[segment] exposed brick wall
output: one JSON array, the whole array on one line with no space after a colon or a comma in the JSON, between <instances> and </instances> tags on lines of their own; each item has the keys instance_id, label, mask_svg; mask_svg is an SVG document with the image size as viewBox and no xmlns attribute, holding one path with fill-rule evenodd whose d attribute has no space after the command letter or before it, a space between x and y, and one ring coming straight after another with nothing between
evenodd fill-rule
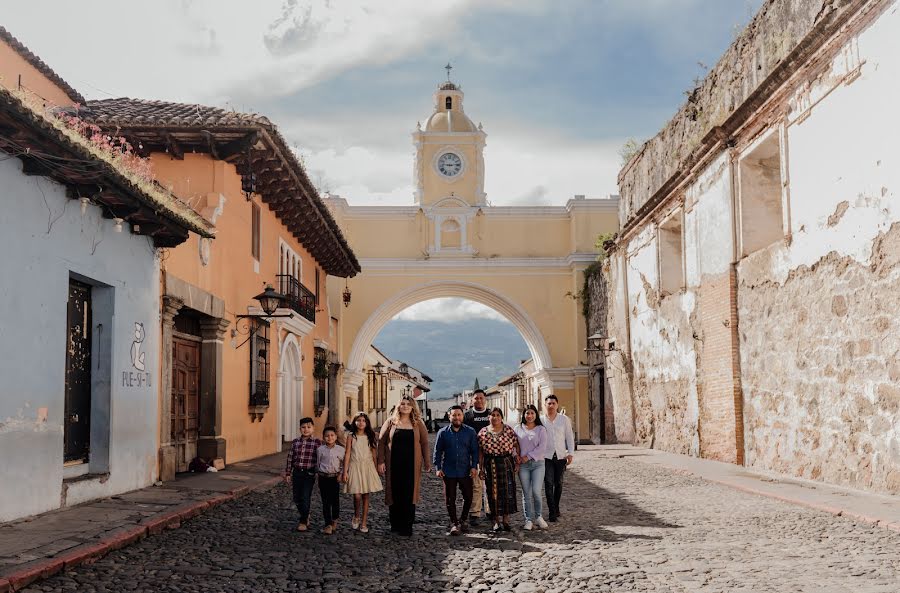
<instances>
[{"instance_id":1,"label":"exposed brick wall","mask_svg":"<svg viewBox=\"0 0 900 593\"><path fill-rule=\"evenodd\" d=\"M734 463L743 463L743 437L740 380L740 368L736 365L738 354L736 348L734 331L737 321L735 273L731 271L718 275L704 277L698 291L698 319L700 330L699 369L699 418L700 452L703 457Z\"/></svg>"}]
</instances>

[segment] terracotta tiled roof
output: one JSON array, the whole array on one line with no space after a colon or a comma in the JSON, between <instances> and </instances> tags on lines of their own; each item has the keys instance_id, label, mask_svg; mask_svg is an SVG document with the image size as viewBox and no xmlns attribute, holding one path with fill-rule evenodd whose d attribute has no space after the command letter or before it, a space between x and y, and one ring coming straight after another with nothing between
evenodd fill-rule
<instances>
[{"instance_id":1,"label":"terracotta tiled roof","mask_svg":"<svg viewBox=\"0 0 900 593\"><path fill-rule=\"evenodd\" d=\"M111 126L133 127L140 125L168 127L188 127L203 126L226 127L233 126L243 128L249 126L261 126L274 129L274 125L268 118L255 114L250 114L196 104L125 98L88 101L87 105L92 121L101 126Z\"/></svg>"},{"instance_id":2,"label":"terracotta tiled roof","mask_svg":"<svg viewBox=\"0 0 900 593\"><path fill-rule=\"evenodd\" d=\"M6 43L35 68L45 76L60 87L74 103L84 104L86 101L84 97L64 80L42 60L11 34L4 27L0 26L0 39Z\"/></svg>"},{"instance_id":3,"label":"terracotta tiled roof","mask_svg":"<svg viewBox=\"0 0 900 593\"><path fill-rule=\"evenodd\" d=\"M187 239L190 230L204 237L214 237L214 228L192 209L162 187L138 182L108 159L99 157L90 147L89 142L28 105L15 91L0 88L0 150L22 159L25 174L47 176L66 186L71 197L88 197L111 215L119 217L131 223L133 232L151 236L158 247L172 247Z\"/></svg>"},{"instance_id":4,"label":"terracotta tiled roof","mask_svg":"<svg viewBox=\"0 0 900 593\"><path fill-rule=\"evenodd\" d=\"M251 171L257 178L257 194L269 205L285 226L309 251L329 275L344 277L354 276L361 271L360 264L326 205L309 179L303 167L275 125L265 116L194 104L124 98L88 101L85 108L79 111L79 116L128 139L148 152L169 152L175 158L183 158L184 149L212 153L214 157L234 164L239 174L246 177Z\"/></svg>"}]
</instances>

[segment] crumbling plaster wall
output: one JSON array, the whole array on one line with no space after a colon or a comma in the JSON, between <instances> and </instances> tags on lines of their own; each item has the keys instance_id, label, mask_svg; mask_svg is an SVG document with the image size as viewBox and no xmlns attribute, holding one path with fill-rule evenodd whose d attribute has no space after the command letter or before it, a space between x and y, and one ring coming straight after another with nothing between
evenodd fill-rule
<instances>
[{"instance_id":1,"label":"crumbling plaster wall","mask_svg":"<svg viewBox=\"0 0 900 593\"><path fill-rule=\"evenodd\" d=\"M747 464L807 478L900 494L900 228L900 205L896 188L900 187L900 113L895 102L900 93L900 12L895 6L845 47L828 69L793 96L786 132L789 169L790 237L744 259L738 265L741 368L744 397Z\"/></svg>"},{"instance_id":2,"label":"crumbling plaster wall","mask_svg":"<svg viewBox=\"0 0 900 593\"><path fill-rule=\"evenodd\" d=\"M693 295L681 292L661 297L659 291L656 229L651 225L627 244L626 270L628 291L627 299L631 336L630 350L633 369L632 390L635 430L634 443L686 454L696 451L697 413L695 357L690 347L693 333L689 322L694 303Z\"/></svg>"},{"instance_id":3,"label":"crumbling plaster wall","mask_svg":"<svg viewBox=\"0 0 900 593\"><path fill-rule=\"evenodd\" d=\"M767 0L747 27L726 51L701 84L690 93L687 101L669 122L656 136L649 140L619 174L620 206L620 220L623 226L671 180L687 173L700 155L732 132L730 122L739 118L738 111L750 107L747 101L765 93L765 88L781 85L784 73L789 76L794 60L804 60L801 49L814 45L832 33L848 15L856 13L866 0Z\"/></svg>"},{"instance_id":4,"label":"crumbling plaster wall","mask_svg":"<svg viewBox=\"0 0 900 593\"><path fill-rule=\"evenodd\" d=\"M607 314L607 335L614 340L615 347L605 353L605 365L608 394L612 404L614 416L615 438L617 442L635 443L633 404L631 389L631 383L633 376L629 338L628 315L628 303L625 293L625 258L622 250L614 250L602 266L607 286L606 293L608 297Z\"/></svg>"}]
</instances>

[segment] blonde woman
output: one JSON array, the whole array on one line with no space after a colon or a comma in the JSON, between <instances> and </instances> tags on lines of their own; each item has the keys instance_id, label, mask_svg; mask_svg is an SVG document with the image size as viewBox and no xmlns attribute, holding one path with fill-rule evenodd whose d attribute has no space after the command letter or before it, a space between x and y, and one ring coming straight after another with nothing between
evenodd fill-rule
<instances>
[{"instance_id":1,"label":"blonde woman","mask_svg":"<svg viewBox=\"0 0 900 593\"><path fill-rule=\"evenodd\" d=\"M415 506L419 500L421 474L431 470L427 430L422 420L417 406L411 396L404 396L397 405L391 417L385 422L380 431L377 451L378 471L385 476L385 500L389 508L391 531L406 536L411 536L415 513Z\"/></svg>"}]
</instances>

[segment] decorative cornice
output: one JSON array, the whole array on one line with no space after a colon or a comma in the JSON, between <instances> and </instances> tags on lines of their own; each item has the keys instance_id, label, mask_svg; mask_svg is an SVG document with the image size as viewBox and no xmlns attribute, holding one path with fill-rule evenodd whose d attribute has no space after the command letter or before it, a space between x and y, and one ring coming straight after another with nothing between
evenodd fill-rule
<instances>
[{"instance_id":1,"label":"decorative cornice","mask_svg":"<svg viewBox=\"0 0 900 593\"><path fill-rule=\"evenodd\" d=\"M568 271L579 264L588 264L596 261L597 253L575 253L565 257L531 258L491 258L471 257L453 260L416 259L398 258L362 258L360 262L365 272L377 270L452 268L463 267L468 269L475 268L482 268L495 269L501 268L530 269L564 269Z\"/></svg>"}]
</instances>

